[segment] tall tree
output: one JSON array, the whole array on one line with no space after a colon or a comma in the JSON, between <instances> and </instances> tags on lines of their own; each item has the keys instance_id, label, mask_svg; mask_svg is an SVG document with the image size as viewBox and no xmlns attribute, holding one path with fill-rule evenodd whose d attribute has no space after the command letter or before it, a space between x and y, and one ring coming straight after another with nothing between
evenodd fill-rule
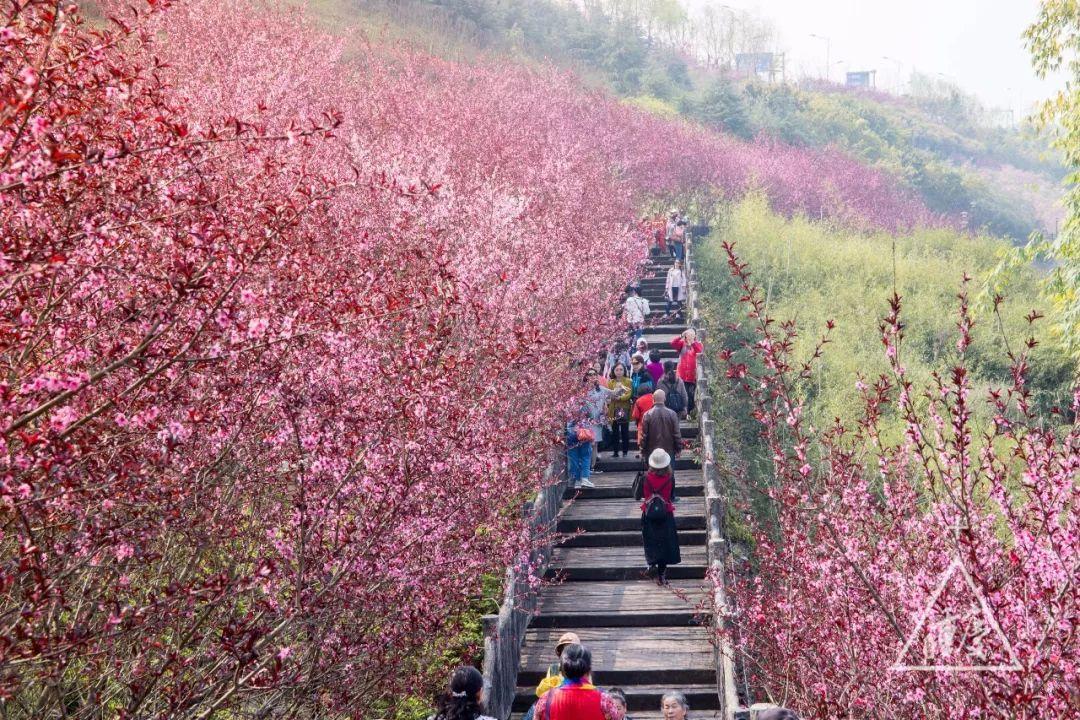
<instances>
[{"instance_id":1,"label":"tall tree","mask_svg":"<svg viewBox=\"0 0 1080 720\"><path fill-rule=\"evenodd\" d=\"M1036 117L1040 127L1053 129L1055 145L1062 151L1066 163L1074 168L1080 166L1080 3L1075 0L1042 0L1038 18L1025 31L1024 36L1037 75L1041 78L1064 71L1069 79L1063 89L1043 103ZM1080 358L1080 173L1073 171L1065 180L1067 190L1065 198L1067 216L1059 234L1055 237L1033 236L1026 249L1026 258L1042 257L1051 260L1055 266L1047 288L1058 310L1058 322L1072 353Z\"/></svg>"}]
</instances>

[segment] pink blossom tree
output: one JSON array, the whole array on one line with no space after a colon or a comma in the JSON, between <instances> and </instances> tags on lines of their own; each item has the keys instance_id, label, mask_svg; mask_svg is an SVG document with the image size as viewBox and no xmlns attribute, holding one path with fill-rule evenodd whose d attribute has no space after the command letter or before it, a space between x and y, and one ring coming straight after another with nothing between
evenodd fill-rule
<instances>
[{"instance_id":1,"label":"pink blossom tree","mask_svg":"<svg viewBox=\"0 0 1080 720\"><path fill-rule=\"evenodd\" d=\"M73 8L52 0L10 0L0 6L0 238L4 278L0 298L0 443L0 706L10 717L208 718L223 712L257 716L272 709L299 717L363 717L391 706L404 693L432 689L440 638L453 635L483 576L515 563L530 542L518 508L540 482L551 435L581 384L576 364L617 331L614 302L645 253L632 219L657 198L734 196L763 183L781 209L860 223L925 220L924 209L891 199L887 181L837 156L825 158L812 187L772 159L774 152L638 113L553 71L449 63L401 49L372 48L353 66L342 63L339 43L318 33L299 13L275 13L239 0L141 3L138 14L122 4L105 30L86 26Z\"/></svg>"}]
</instances>

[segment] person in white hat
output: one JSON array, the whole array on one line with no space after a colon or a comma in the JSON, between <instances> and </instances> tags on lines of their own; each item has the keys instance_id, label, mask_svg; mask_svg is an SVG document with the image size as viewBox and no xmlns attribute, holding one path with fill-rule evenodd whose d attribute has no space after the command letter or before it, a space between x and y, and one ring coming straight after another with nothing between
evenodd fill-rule
<instances>
[{"instance_id":1,"label":"person in white hat","mask_svg":"<svg viewBox=\"0 0 1080 720\"><path fill-rule=\"evenodd\" d=\"M662 448L657 448L648 455L649 470L643 483L642 524L643 543L646 559L651 571L655 566L658 585L668 585L667 567L682 562L674 512L675 484L671 466L672 456Z\"/></svg>"}]
</instances>

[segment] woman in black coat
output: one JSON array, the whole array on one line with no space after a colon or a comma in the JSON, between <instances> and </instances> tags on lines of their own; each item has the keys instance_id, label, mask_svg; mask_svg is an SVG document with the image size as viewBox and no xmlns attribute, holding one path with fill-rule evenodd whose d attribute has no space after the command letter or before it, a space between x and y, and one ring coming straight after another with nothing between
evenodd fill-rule
<instances>
[{"instance_id":1,"label":"woman in black coat","mask_svg":"<svg viewBox=\"0 0 1080 720\"><path fill-rule=\"evenodd\" d=\"M642 525L643 544L647 563L657 568L657 582L661 585L668 585L667 566L681 563L680 550L674 512L675 488L670 456L665 450L658 448L649 455L649 470L643 482Z\"/></svg>"}]
</instances>

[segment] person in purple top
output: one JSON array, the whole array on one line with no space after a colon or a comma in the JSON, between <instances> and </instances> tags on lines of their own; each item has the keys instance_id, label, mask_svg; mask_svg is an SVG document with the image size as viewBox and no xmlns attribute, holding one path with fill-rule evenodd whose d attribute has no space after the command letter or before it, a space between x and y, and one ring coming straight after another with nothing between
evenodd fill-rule
<instances>
[{"instance_id":1,"label":"person in purple top","mask_svg":"<svg viewBox=\"0 0 1080 720\"><path fill-rule=\"evenodd\" d=\"M665 372L663 365L660 361L659 351L653 350L648 353L649 362L645 365L646 369L652 378L654 387L656 387L658 382Z\"/></svg>"}]
</instances>

